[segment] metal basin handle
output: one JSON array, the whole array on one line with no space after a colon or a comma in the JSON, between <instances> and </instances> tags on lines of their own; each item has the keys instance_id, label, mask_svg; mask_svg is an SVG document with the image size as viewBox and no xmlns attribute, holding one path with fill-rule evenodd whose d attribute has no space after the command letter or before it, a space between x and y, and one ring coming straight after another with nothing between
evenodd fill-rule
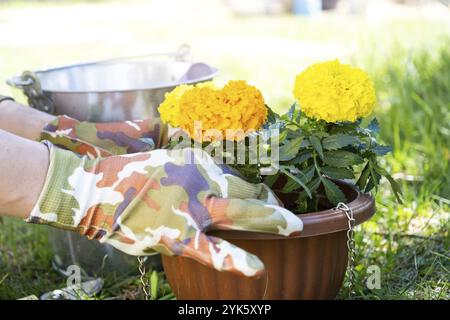
<instances>
[{"instance_id":1,"label":"metal basin handle","mask_svg":"<svg viewBox=\"0 0 450 320\"><path fill-rule=\"evenodd\" d=\"M13 87L22 89L27 97L30 106L44 112L50 113L54 113L55 107L52 99L45 94L42 89L39 79L34 72L30 71L24 71L21 76L16 76L11 78L6 81L7 84Z\"/></svg>"},{"instance_id":2,"label":"metal basin handle","mask_svg":"<svg viewBox=\"0 0 450 320\"><path fill-rule=\"evenodd\" d=\"M142 54L131 56L121 57L103 60L95 62L90 63L101 64L114 62L127 61L145 58L149 57L162 56L169 56L174 57L176 61L187 62L191 62L192 56L191 47L187 44L182 44L176 51L166 52L152 53Z\"/></svg>"}]
</instances>

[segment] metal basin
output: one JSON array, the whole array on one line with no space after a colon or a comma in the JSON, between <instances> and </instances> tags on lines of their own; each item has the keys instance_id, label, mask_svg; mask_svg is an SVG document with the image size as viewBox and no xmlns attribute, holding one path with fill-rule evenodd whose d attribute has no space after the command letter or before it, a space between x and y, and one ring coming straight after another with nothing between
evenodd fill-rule
<instances>
[{"instance_id":1,"label":"metal basin","mask_svg":"<svg viewBox=\"0 0 450 320\"><path fill-rule=\"evenodd\" d=\"M6 82L10 85L22 89L32 107L54 114L64 114L80 120L99 122L109 122L158 117L157 108L164 99L164 95L179 84L196 83L210 80L217 74L218 70L203 63L191 63L189 46L183 45L177 52L165 54L155 54L79 64L31 72L26 70L21 76L13 77ZM88 240L77 234L55 229L49 229L50 238L54 251L53 266L63 273L71 265L79 265L87 276L116 272L120 274L137 271L137 259L118 251L111 246ZM161 266L160 256L156 255L149 258L147 263L157 268Z\"/></svg>"},{"instance_id":2,"label":"metal basin","mask_svg":"<svg viewBox=\"0 0 450 320\"><path fill-rule=\"evenodd\" d=\"M32 72L26 71L20 76L13 77L6 82L10 85L22 89L32 107L55 114L65 114L80 120L85 120L99 122L108 122L158 117L157 108L164 98L165 93L171 90L180 83L195 83L210 80L216 75L217 69L202 63L190 63L190 48L184 44L177 52L164 54L154 54L71 65Z\"/></svg>"}]
</instances>

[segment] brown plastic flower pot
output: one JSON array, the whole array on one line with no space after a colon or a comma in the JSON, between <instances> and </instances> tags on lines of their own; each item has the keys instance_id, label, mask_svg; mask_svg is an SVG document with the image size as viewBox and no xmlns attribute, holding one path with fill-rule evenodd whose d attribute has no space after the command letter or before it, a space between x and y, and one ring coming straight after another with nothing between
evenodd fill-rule
<instances>
[{"instance_id":1,"label":"brown plastic flower pot","mask_svg":"<svg viewBox=\"0 0 450 320\"><path fill-rule=\"evenodd\" d=\"M265 263L266 273L260 279L254 279L223 272L219 272L205 266L193 260L181 257L163 256L163 266L171 288L178 299L247 299L251 300L268 299L332 299L336 297L342 285L348 263L346 242L347 218L343 211L332 209L299 215L304 223L303 232L298 237L287 239L281 236L235 231L214 231L209 234L223 238L256 255ZM350 201L347 205L352 209L357 225L370 218L375 212L374 198L370 195L360 193L354 186L341 181L336 181L344 192Z\"/></svg>"}]
</instances>

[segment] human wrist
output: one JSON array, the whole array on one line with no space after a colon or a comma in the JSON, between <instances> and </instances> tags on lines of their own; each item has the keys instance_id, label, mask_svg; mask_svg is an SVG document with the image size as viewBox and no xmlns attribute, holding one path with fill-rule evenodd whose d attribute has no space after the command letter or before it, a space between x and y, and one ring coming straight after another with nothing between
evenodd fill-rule
<instances>
[{"instance_id":1,"label":"human wrist","mask_svg":"<svg viewBox=\"0 0 450 320\"><path fill-rule=\"evenodd\" d=\"M2 122L8 121L12 114L13 108L14 110L15 100L11 97L3 95L0 94L0 115L1 113L0 122L0 128L3 128L3 124Z\"/></svg>"},{"instance_id":2,"label":"human wrist","mask_svg":"<svg viewBox=\"0 0 450 320\"><path fill-rule=\"evenodd\" d=\"M0 102L0 128L13 134L35 141L39 139L40 133L46 124L54 119L54 116L20 104L8 98Z\"/></svg>"},{"instance_id":3,"label":"human wrist","mask_svg":"<svg viewBox=\"0 0 450 320\"><path fill-rule=\"evenodd\" d=\"M0 192L2 196L0 200L0 215L6 215L15 217L26 218L36 202L43 185L48 166L48 149L38 143L17 136L0 129L0 162L3 168L0 172Z\"/></svg>"},{"instance_id":4,"label":"human wrist","mask_svg":"<svg viewBox=\"0 0 450 320\"><path fill-rule=\"evenodd\" d=\"M1 125L2 121L8 121L12 113L14 107L15 101L11 98L0 94L0 115L1 113L0 122L0 128L4 127Z\"/></svg>"}]
</instances>

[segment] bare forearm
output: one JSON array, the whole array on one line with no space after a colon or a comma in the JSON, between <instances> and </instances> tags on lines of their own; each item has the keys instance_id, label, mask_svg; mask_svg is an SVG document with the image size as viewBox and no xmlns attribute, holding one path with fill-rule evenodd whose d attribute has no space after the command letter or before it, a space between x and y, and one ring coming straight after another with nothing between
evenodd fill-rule
<instances>
[{"instance_id":1,"label":"bare forearm","mask_svg":"<svg viewBox=\"0 0 450 320\"><path fill-rule=\"evenodd\" d=\"M27 139L38 140L41 132L44 127L48 122L52 121L55 117L51 115L29 107L24 106L9 100L0 102L0 129L4 130Z\"/></svg>"},{"instance_id":2,"label":"bare forearm","mask_svg":"<svg viewBox=\"0 0 450 320\"><path fill-rule=\"evenodd\" d=\"M40 143L25 139L1 130L0 131L0 216L5 215L22 218L26 218L37 201L44 184L49 162L49 156L47 147Z\"/></svg>"}]
</instances>

